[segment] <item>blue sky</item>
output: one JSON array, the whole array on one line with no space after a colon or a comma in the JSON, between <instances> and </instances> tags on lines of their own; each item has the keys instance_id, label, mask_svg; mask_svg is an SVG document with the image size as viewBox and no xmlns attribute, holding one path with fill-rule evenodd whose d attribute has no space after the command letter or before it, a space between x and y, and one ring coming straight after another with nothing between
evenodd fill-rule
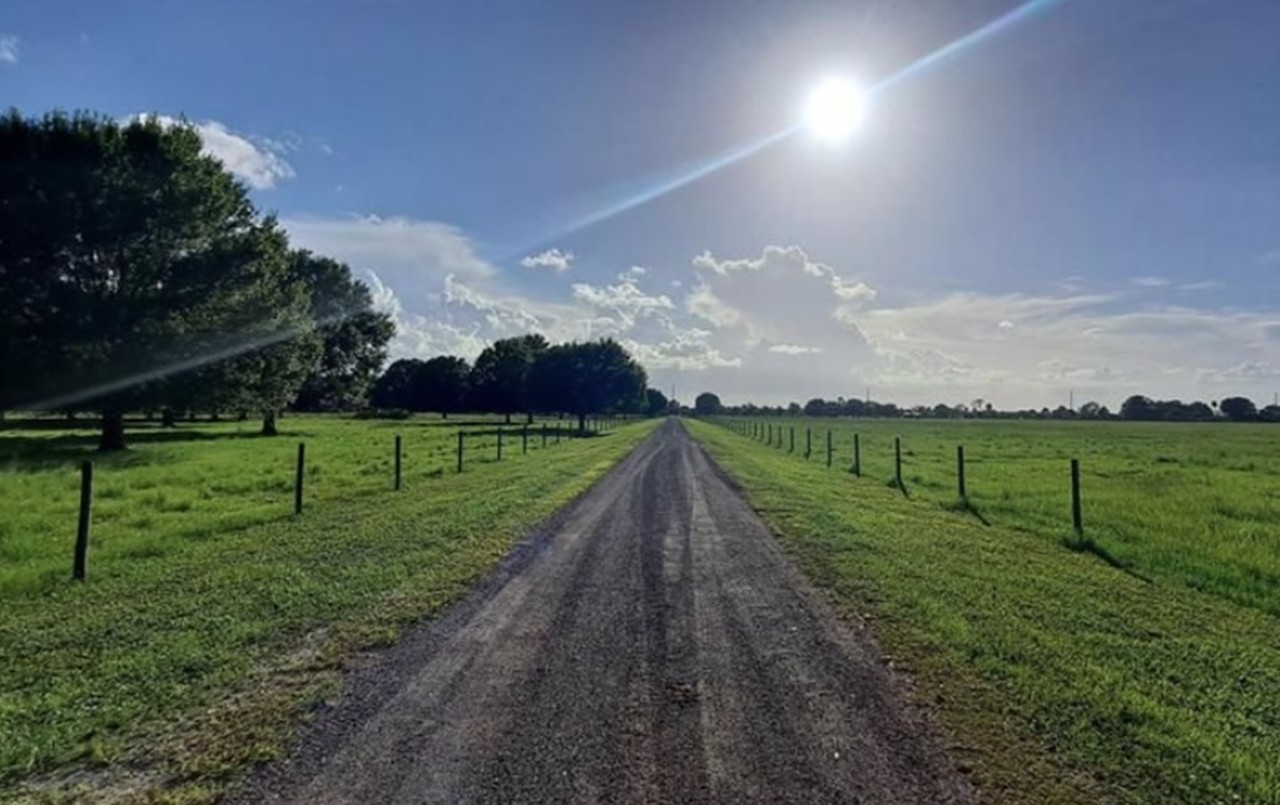
<instances>
[{"instance_id":1,"label":"blue sky","mask_svg":"<svg viewBox=\"0 0 1280 805\"><path fill-rule=\"evenodd\" d=\"M186 117L201 127L208 148L251 185L260 208L277 212L298 243L350 261L400 323L396 354L475 353L492 339L536 328L557 339L614 335L638 353L656 382L687 398L705 387L730 400L784 401L863 394L910 403L988 399L1002 406L1057 405L1069 392L1115 406L1129 393L1212 399L1240 392L1269 403L1280 382L1280 5L1269 0L1039 0L1034 13L892 84L874 97L864 129L835 147L801 133L640 205L576 230L573 226L796 123L806 91L824 76L842 74L872 85L1018 7L1012 2L479 2L74 3L16 0L0 12L0 98L31 115L55 108Z\"/></svg>"}]
</instances>

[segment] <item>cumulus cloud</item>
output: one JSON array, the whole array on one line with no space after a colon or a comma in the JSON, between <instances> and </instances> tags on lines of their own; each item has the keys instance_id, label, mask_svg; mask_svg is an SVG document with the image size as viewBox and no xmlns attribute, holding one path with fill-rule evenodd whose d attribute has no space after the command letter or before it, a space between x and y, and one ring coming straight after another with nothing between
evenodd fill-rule
<instances>
[{"instance_id":1,"label":"cumulus cloud","mask_svg":"<svg viewBox=\"0 0 1280 805\"><path fill-rule=\"evenodd\" d=\"M271 189L278 181L293 178L296 173L282 155L286 148L277 141L266 138L259 138L257 143L247 136L232 131L223 123L212 120L188 123L197 131L201 139L204 153L220 161L228 171L255 189ZM182 121L172 117L161 115L145 115L167 126L179 125Z\"/></svg>"},{"instance_id":2,"label":"cumulus cloud","mask_svg":"<svg viewBox=\"0 0 1280 805\"><path fill-rule=\"evenodd\" d=\"M538 254L527 256L520 260L520 265L527 268L537 268L550 270L556 273L561 273L568 270L575 256L572 252L561 250L557 248L553 248Z\"/></svg>"},{"instance_id":3,"label":"cumulus cloud","mask_svg":"<svg viewBox=\"0 0 1280 805\"><path fill-rule=\"evenodd\" d=\"M0 35L0 62L11 64L19 62L19 40L17 36L9 35Z\"/></svg>"}]
</instances>

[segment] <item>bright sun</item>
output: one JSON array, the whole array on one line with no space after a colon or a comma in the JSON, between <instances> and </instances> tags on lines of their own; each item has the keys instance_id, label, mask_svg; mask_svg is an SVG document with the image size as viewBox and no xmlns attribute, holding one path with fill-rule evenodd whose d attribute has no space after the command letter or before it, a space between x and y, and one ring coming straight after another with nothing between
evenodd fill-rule
<instances>
[{"instance_id":1,"label":"bright sun","mask_svg":"<svg viewBox=\"0 0 1280 805\"><path fill-rule=\"evenodd\" d=\"M817 137L825 141L836 143L845 141L859 128L865 116L866 108L866 94L858 85L845 79L829 78L815 87L808 97L805 108L804 121L808 129Z\"/></svg>"}]
</instances>

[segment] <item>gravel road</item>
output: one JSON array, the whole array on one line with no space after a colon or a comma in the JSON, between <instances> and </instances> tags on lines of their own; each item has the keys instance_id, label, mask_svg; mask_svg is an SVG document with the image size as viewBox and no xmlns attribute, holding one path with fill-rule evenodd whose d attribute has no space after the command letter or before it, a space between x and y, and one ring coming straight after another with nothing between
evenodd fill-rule
<instances>
[{"instance_id":1,"label":"gravel road","mask_svg":"<svg viewBox=\"0 0 1280 805\"><path fill-rule=\"evenodd\" d=\"M930 803L969 802L975 798L964 777L954 771L926 719L903 702L903 683L885 666L867 632L841 621L790 565L767 528L675 419L662 425L592 489L514 551L488 580L442 618L411 631L400 644L349 676L343 698L309 725L289 758L258 770L241 793L241 800L308 803L535 802L785 802Z\"/></svg>"}]
</instances>

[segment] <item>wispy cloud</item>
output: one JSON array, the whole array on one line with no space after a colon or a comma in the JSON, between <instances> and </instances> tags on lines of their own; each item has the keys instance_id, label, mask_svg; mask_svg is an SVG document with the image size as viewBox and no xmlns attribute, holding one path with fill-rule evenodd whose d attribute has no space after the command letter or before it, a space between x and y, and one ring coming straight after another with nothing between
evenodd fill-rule
<instances>
[{"instance_id":1,"label":"wispy cloud","mask_svg":"<svg viewBox=\"0 0 1280 805\"><path fill-rule=\"evenodd\" d=\"M12 64L19 62L19 37L11 35L0 35L0 62Z\"/></svg>"},{"instance_id":2,"label":"wispy cloud","mask_svg":"<svg viewBox=\"0 0 1280 805\"><path fill-rule=\"evenodd\" d=\"M1143 276L1129 279L1132 284L1139 287L1154 288L1165 287L1170 285L1170 281L1166 278L1158 276Z\"/></svg>"},{"instance_id":3,"label":"wispy cloud","mask_svg":"<svg viewBox=\"0 0 1280 805\"><path fill-rule=\"evenodd\" d=\"M1266 251L1259 255L1256 262L1261 265L1280 265L1280 248Z\"/></svg>"},{"instance_id":4,"label":"wispy cloud","mask_svg":"<svg viewBox=\"0 0 1280 805\"><path fill-rule=\"evenodd\" d=\"M527 256L520 260L520 265L527 268L547 269L557 273L561 273L569 269L572 262L575 258L574 253L567 251L562 251L556 247L538 254Z\"/></svg>"},{"instance_id":5,"label":"wispy cloud","mask_svg":"<svg viewBox=\"0 0 1280 805\"><path fill-rule=\"evenodd\" d=\"M1216 280L1201 281L1186 283L1176 286L1176 290L1181 291L1195 291L1215 289L1221 287L1222 283Z\"/></svg>"}]
</instances>

